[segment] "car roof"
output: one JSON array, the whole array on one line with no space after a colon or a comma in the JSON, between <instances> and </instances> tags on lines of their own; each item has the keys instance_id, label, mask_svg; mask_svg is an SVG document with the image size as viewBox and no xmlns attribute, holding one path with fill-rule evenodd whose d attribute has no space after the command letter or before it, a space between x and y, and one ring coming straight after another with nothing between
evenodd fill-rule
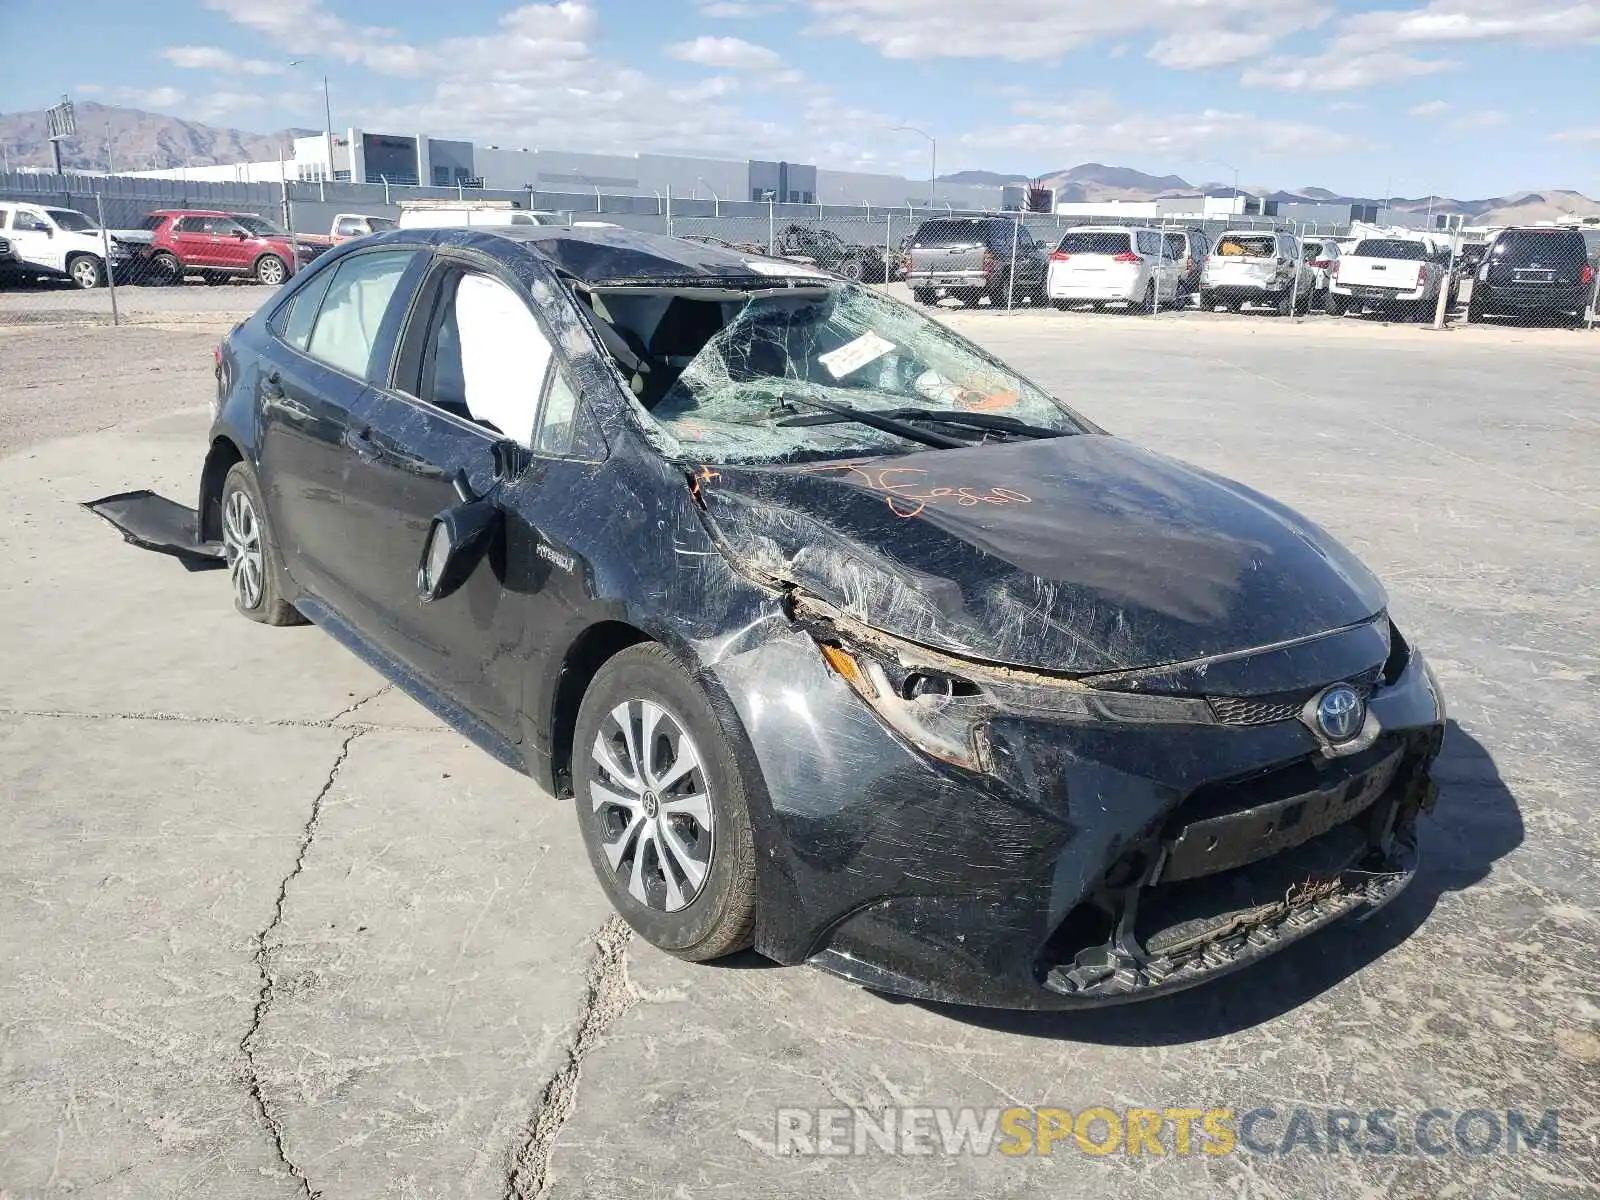
<instances>
[{"instance_id":1,"label":"car roof","mask_svg":"<svg viewBox=\"0 0 1600 1200\"><path fill-rule=\"evenodd\" d=\"M225 217L235 215L224 210L192 209L179 208L175 209L161 209L153 210L146 215L150 216L220 216Z\"/></svg>"},{"instance_id":2,"label":"car roof","mask_svg":"<svg viewBox=\"0 0 1600 1200\"><path fill-rule=\"evenodd\" d=\"M519 251L542 259L558 271L588 285L633 283L668 284L675 280L720 281L747 286L755 281L778 288L801 277L810 282L827 282L831 278L820 272L811 276L793 262L772 259L712 245L614 227L514 226L446 226L384 231L363 241L363 245L416 242L476 249L502 259ZM782 265L781 273L755 269L751 263Z\"/></svg>"}]
</instances>

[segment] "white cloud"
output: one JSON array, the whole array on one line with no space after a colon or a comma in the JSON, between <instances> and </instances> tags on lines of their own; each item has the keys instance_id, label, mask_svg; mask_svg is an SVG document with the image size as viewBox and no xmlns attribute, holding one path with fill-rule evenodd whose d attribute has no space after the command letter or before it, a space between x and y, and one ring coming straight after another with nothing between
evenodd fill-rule
<instances>
[{"instance_id":1,"label":"white cloud","mask_svg":"<svg viewBox=\"0 0 1600 1200\"><path fill-rule=\"evenodd\" d=\"M1450 123L1453 128L1464 130L1478 130L1499 128L1509 124L1510 118L1505 112L1495 109L1488 109L1465 114Z\"/></svg>"},{"instance_id":2,"label":"white cloud","mask_svg":"<svg viewBox=\"0 0 1600 1200\"><path fill-rule=\"evenodd\" d=\"M1338 91L1379 86L1456 69L1461 64L1447 60L1420 59L1410 55L1385 51L1357 52L1335 47L1320 54L1302 58L1273 58L1243 72L1240 81L1245 87L1267 87L1299 91Z\"/></svg>"},{"instance_id":3,"label":"white cloud","mask_svg":"<svg viewBox=\"0 0 1600 1200\"><path fill-rule=\"evenodd\" d=\"M783 63L782 57L772 50L735 37L701 36L690 41L667 46L665 52L670 58L718 69L749 70L762 70L779 68Z\"/></svg>"},{"instance_id":4,"label":"white cloud","mask_svg":"<svg viewBox=\"0 0 1600 1200\"><path fill-rule=\"evenodd\" d=\"M745 0L698 0L696 7L700 16L715 19L748 19L776 11L782 6L777 3L752 3Z\"/></svg>"},{"instance_id":5,"label":"white cloud","mask_svg":"<svg viewBox=\"0 0 1600 1200\"><path fill-rule=\"evenodd\" d=\"M182 45L165 48L160 55L178 68L210 70L230 74L245 74L261 76L281 74L287 69L286 64L258 59L241 59L220 47L209 46Z\"/></svg>"},{"instance_id":6,"label":"white cloud","mask_svg":"<svg viewBox=\"0 0 1600 1200\"><path fill-rule=\"evenodd\" d=\"M1221 30L1179 33L1162 39L1150 49L1148 57L1162 66L1177 69L1198 69L1230 65L1260 56L1271 48L1276 39L1271 33L1246 33Z\"/></svg>"},{"instance_id":7,"label":"white cloud","mask_svg":"<svg viewBox=\"0 0 1600 1200\"><path fill-rule=\"evenodd\" d=\"M1548 140L1567 143L1590 144L1600 144L1600 127L1559 131L1548 135Z\"/></svg>"},{"instance_id":8,"label":"white cloud","mask_svg":"<svg viewBox=\"0 0 1600 1200\"><path fill-rule=\"evenodd\" d=\"M176 87L162 86L150 89L131 87L121 87L113 89L109 94L114 100L132 107L143 109L169 109L182 105L187 98L186 93Z\"/></svg>"},{"instance_id":9,"label":"white cloud","mask_svg":"<svg viewBox=\"0 0 1600 1200\"><path fill-rule=\"evenodd\" d=\"M1413 106L1408 109L1408 114L1414 117L1425 118L1432 118L1440 116L1449 111L1450 105L1442 100L1435 100Z\"/></svg>"},{"instance_id":10,"label":"white cloud","mask_svg":"<svg viewBox=\"0 0 1600 1200\"><path fill-rule=\"evenodd\" d=\"M1419 9L1364 12L1349 16L1340 22L1341 35L1394 45L1503 40L1545 42L1600 37L1600 5L1582 0L1434 0Z\"/></svg>"},{"instance_id":11,"label":"white cloud","mask_svg":"<svg viewBox=\"0 0 1600 1200\"><path fill-rule=\"evenodd\" d=\"M1016 150L1063 161L1070 157L1111 160L1139 156L1175 163L1195 162L1202 150L1245 144L1253 157L1273 157L1312 153L1333 154L1358 149L1364 144L1360 138L1343 132L1302 122L1212 108L1189 112L1163 113L1122 109L1106 95L1086 94L1064 103L1021 101L1013 106L1013 112L1024 120L1016 124L979 130L960 137L961 143L975 150Z\"/></svg>"},{"instance_id":12,"label":"white cloud","mask_svg":"<svg viewBox=\"0 0 1600 1200\"><path fill-rule=\"evenodd\" d=\"M202 122L213 123L244 113L263 108L267 103L267 98L257 94L232 91L218 91L194 98L186 107L187 114Z\"/></svg>"},{"instance_id":13,"label":"white cloud","mask_svg":"<svg viewBox=\"0 0 1600 1200\"><path fill-rule=\"evenodd\" d=\"M206 7L259 34L292 53L324 55L347 63L358 63L387 74L419 74L428 63L416 48L396 40L394 29L354 25L323 7L318 0L203 0Z\"/></svg>"},{"instance_id":14,"label":"white cloud","mask_svg":"<svg viewBox=\"0 0 1600 1200\"><path fill-rule=\"evenodd\" d=\"M1478 42L1513 40L1533 44L1600 40L1600 4L1590 0L1433 0L1420 8L1363 12L1342 17L1334 27L1332 39L1316 54L1302 58L1279 58L1243 73L1242 84L1286 89L1331 91L1371 87L1455 69L1461 64L1447 59L1416 57L1416 52Z\"/></svg>"},{"instance_id":15,"label":"white cloud","mask_svg":"<svg viewBox=\"0 0 1600 1200\"><path fill-rule=\"evenodd\" d=\"M1264 52L1281 38L1324 22L1331 9L1323 0L1122 0L1114 4L1081 0L810 0L814 33L854 37L892 58L992 58L1022 61L1050 59L1100 39L1149 34L1157 39L1150 56L1170 67L1206 67L1235 62Z\"/></svg>"}]
</instances>

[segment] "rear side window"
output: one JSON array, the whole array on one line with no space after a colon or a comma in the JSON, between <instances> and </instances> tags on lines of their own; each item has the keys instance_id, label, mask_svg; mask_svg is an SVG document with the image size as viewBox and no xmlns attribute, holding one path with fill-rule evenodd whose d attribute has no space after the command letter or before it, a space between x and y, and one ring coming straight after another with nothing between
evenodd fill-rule
<instances>
[{"instance_id":1,"label":"rear side window","mask_svg":"<svg viewBox=\"0 0 1600 1200\"><path fill-rule=\"evenodd\" d=\"M358 378L366 378L374 345L391 300L415 252L402 250L355 255L338 264L316 317L306 353L329 366Z\"/></svg>"},{"instance_id":2,"label":"rear side window","mask_svg":"<svg viewBox=\"0 0 1600 1200\"><path fill-rule=\"evenodd\" d=\"M363 231L361 219L352 217L347 217L339 220L336 232L338 236L352 237L361 235Z\"/></svg>"},{"instance_id":3,"label":"rear side window","mask_svg":"<svg viewBox=\"0 0 1600 1200\"><path fill-rule=\"evenodd\" d=\"M1058 251L1069 254L1093 254L1112 255L1131 252L1132 246L1129 234L1125 232L1070 232L1064 235L1058 247Z\"/></svg>"},{"instance_id":4,"label":"rear side window","mask_svg":"<svg viewBox=\"0 0 1600 1200\"><path fill-rule=\"evenodd\" d=\"M271 326L286 343L303 353L307 351L316 318L336 272L330 269L321 271L291 297L286 306L274 315Z\"/></svg>"},{"instance_id":5,"label":"rear side window","mask_svg":"<svg viewBox=\"0 0 1600 1200\"><path fill-rule=\"evenodd\" d=\"M1137 248L1140 254L1148 256L1160 256L1163 246L1161 237L1158 233L1151 231L1139 231L1136 236Z\"/></svg>"},{"instance_id":6,"label":"rear side window","mask_svg":"<svg viewBox=\"0 0 1600 1200\"><path fill-rule=\"evenodd\" d=\"M1185 237L1181 234L1172 233L1164 235L1168 255L1174 258L1182 258L1187 255L1188 249Z\"/></svg>"},{"instance_id":7,"label":"rear side window","mask_svg":"<svg viewBox=\"0 0 1600 1200\"><path fill-rule=\"evenodd\" d=\"M158 230L166 219L165 217L157 214L152 214L144 217L140 223L139 228L143 230L152 231Z\"/></svg>"}]
</instances>

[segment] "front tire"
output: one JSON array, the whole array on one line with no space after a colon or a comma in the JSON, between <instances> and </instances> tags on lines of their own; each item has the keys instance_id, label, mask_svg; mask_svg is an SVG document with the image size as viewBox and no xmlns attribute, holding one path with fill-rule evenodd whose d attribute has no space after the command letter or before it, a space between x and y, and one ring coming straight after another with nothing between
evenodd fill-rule
<instances>
[{"instance_id":1,"label":"front tire","mask_svg":"<svg viewBox=\"0 0 1600 1200\"><path fill-rule=\"evenodd\" d=\"M1330 292L1326 298L1325 310L1328 315L1335 317L1344 317L1348 306L1347 297Z\"/></svg>"},{"instance_id":2,"label":"front tire","mask_svg":"<svg viewBox=\"0 0 1600 1200\"><path fill-rule=\"evenodd\" d=\"M266 254L256 261L254 274L258 283L268 286L279 286L287 279L287 267L284 260L273 254Z\"/></svg>"},{"instance_id":3,"label":"front tire","mask_svg":"<svg viewBox=\"0 0 1600 1200\"><path fill-rule=\"evenodd\" d=\"M729 738L703 690L659 644L630 646L608 661L593 678L580 705L573 746L575 807L594 872L617 911L647 942L689 961L707 961L744 949L751 944L757 909L754 839L745 788Z\"/></svg>"},{"instance_id":4,"label":"front tire","mask_svg":"<svg viewBox=\"0 0 1600 1200\"><path fill-rule=\"evenodd\" d=\"M184 270L179 260L172 253L162 252L156 255L152 261L156 282L162 285L175 286L184 283Z\"/></svg>"},{"instance_id":5,"label":"front tire","mask_svg":"<svg viewBox=\"0 0 1600 1200\"><path fill-rule=\"evenodd\" d=\"M284 574L280 554L265 516L266 510L253 474L244 462L233 464L225 478L221 499L221 523L224 549L236 611L251 621L273 626L304 624L304 618L285 599Z\"/></svg>"},{"instance_id":6,"label":"front tire","mask_svg":"<svg viewBox=\"0 0 1600 1200\"><path fill-rule=\"evenodd\" d=\"M67 265L67 273L73 284L81 290L91 290L103 286L106 280L104 267L100 260L93 255L83 254L73 258Z\"/></svg>"},{"instance_id":7,"label":"front tire","mask_svg":"<svg viewBox=\"0 0 1600 1200\"><path fill-rule=\"evenodd\" d=\"M913 299L915 303L926 306L931 306L935 304L936 298L933 290L924 288L913 288L912 293Z\"/></svg>"}]
</instances>

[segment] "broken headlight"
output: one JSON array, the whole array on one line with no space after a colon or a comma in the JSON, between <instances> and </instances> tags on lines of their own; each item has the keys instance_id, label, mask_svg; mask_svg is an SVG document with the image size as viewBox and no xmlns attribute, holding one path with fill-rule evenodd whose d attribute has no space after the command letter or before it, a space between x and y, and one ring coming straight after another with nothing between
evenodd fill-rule
<instances>
[{"instance_id":1,"label":"broken headlight","mask_svg":"<svg viewBox=\"0 0 1600 1200\"><path fill-rule=\"evenodd\" d=\"M875 634L881 645L819 641L819 649L827 665L848 684L894 732L935 758L974 770L988 771L991 766L984 726L994 715L1008 715L1077 723L1156 724L1216 724L1212 711L1203 699L1102 691L1065 679L1054 679L1017 670L958 661L920 647Z\"/></svg>"}]
</instances>

